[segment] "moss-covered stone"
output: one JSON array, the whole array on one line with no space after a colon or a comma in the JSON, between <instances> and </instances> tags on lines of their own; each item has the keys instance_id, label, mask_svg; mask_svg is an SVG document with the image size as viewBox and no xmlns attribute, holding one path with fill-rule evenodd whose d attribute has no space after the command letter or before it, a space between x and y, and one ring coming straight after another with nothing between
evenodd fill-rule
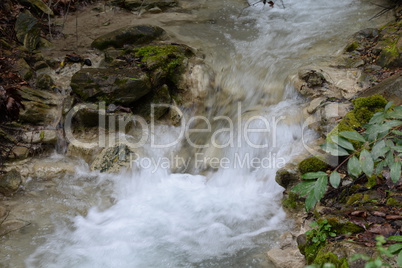
<instances>
[{"instance_id":1,"label":"moss-covered stone","mask_svg":"<svg viewBox=\"0 0 402 268\"><path fill-rule=\"evenodd\" d=\"M346 234L350 235L362 232L363 230L364 232L364 228L353 223L349 221L342 220L334 217L329 217L331 218L327 218L328 224L332 225L331 226L333 231L338 235Z\"/></svg>"},{"instance_id":2,"label":"moss-covered stone","mask_svg":"<svg viewBox=\"0 0 402 268\"><path fill-rule=\"evenodd\" d=\"M328 168L328 164L318 158L314 156L312 156L300 162L298 166L298 169L301 174L304 174L310 172L326 171Z\"/></svg>"},{"instance_id":3,"label":"moss-covered stone","mask_svg":"<svg viewBox=\"0 0 402 268\"><path fill-rule=\"evenodd\" d=\"M148 77L145 73L139 70L125 70L110 68L103 69L99 68L91 68L89 69L82 69L73 75L71 82L71 86L74 93L78 95L83 101L104 101L109 104L113 103L125 105L127 106L144 96L151 91L152 87Z\"/></svg>"},{"instance_id":4,"label":"moss-covered stone","mask_svg":"<svg viewBox=\"0 0 402 268\"><path fill-rule=\"evenodd\" d=\"M184 68L183 64L185 59L194 55L189 48L183 45L160 44L158 45L146 46L134 49L126 50L126 53L133 55L135 58L139 58L142 64L152 73L151 77L154 77L154 81L166 79L173 83L177 83L178 76L182 73Z\"/></svg>"},{"instance_id":5,"label":"moss-covered stone","mask_svg":"<svg viewBox=\"0 0 402 268\"><path fill-rule=\"evenodd\" d=\"M352 42L351 44L347 45L347 47L345 49L346 52L351 52L355 50L359 47L359 43L356 41Z\"/></svg>"},{"instance_id":6,"label":"moss-covered stone","mask_svg":"<svg viewBox=\"0 0 402 268\"><path fill-rule=\"evenodd\" d=\"M298 182L300 181L299 176L296 171L293 171L286 168L281 168L283 169L280 169L276 172L275 181L280 185L286 189L288 189L290 188Z\"/></svg>"},{"instance_id":7,"label":"moss-covered stone","mask_svg":"<svg viewBox=\"0 0 402 268\"><path fill-rule=\"evenodd\" d=\"M346 257L339 259L338 256L331 252L325 252L324 250L320 250L317 255L313 262L313 264L320 265L320 267L325 264L328 263L335 265L336 268L347 268L349 267Z\"/></svg>"},{"instance_id":8,"label":"moss-covered stone","mask_svg":"<svg viewBox=\"0 0 402 268\"><path fill-rule=\"evenodd\" d=\"M282 199L282 203L283 207L292 210L302 208L303 208L304 204L298 195L292 192L289 192L286 197Z\"/></svg>"},{"instance_id":9,"label":"moss-covered stone","mask_svg":"<svg viewBox=\"0 0 402 268\"><path fill-rule=\"evenodd\" d=\"M52 78L47 74L42 74L38 76L36 80L36 84L37 88L44 90L46 90L51 91L54 85L54 82Z\"/></svg>"},{"instance_id":10,"label":"moss-covered stone","mask_svg":"<svg viewBox=\"0 0 402 268\"><path fill-rule=\"evenodd\" d=\"M99 37L92 42L91 46L101 50L105 49L109 47L120 48L124 47L126 45L138 45L148 43L154 40L166 32L163 29L157 26L147 25L138 25L136 26L130 26L119 29Z\"/></svg>"},{"instance_id":11,"label":"moss-covered stone","mask_svg":"<svg viewBox=\"0 0 402 268\"><path fill-rule=\"evenodd\" d=\"M368 123L369 121L376 112L380 111L384 108L387 103L387 100L382 96L377 94L372 96L366 97L361 97L356 99L352 101L354 106L353 110L356 120L362 124Z\"/></svg>"},{"instance_id":12,"label":"moss-covered stone","mask_svg":"<svg viewBox=\"0 0 402 268\"><path fill-rule=\"evenodd\" d=\"M391 197L392 198L388 198L386 204L388 206L398 207L402 207L402 202L401 202L396 199Z\"/></svg>"},{"instance_id":13,"label":"moss-covered stone","mask_svg":"<svg viewBox=\"0 0 402 268\"><path fill-rule=\"evenodd\" d=\"M356 203L357 202L361 202L361 201L363 198L363 194L358 193L358 194L351 195L347 200L346 203L346 205L352 205Z\"/></svg>"}]
</instances>

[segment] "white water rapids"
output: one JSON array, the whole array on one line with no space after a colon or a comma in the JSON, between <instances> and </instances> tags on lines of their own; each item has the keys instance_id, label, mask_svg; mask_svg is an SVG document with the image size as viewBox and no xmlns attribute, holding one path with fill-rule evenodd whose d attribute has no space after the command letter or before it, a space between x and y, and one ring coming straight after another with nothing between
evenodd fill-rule
<instances>
[{"instance_id":1,"label":"white water rapids","mask_svg":"<svg viewBox=\"0 0 402 268\"><path fill-rule=\"evenodd\" d=\"M200 19L200 23L166 26L167 30L175 31L183 41L195 47L202 47L206 55L206 60L216 73L213 91L208 93L203 114L212 121L217 116L227 116L233 120L234 135L223 132L215 137L221 146L233 138L234 145L219 149L195 149L183 142L169 148L155 149L149 144L144 147L143 158L154 159L169 158L173 153L190 161L191 167L181 170L192 173L173 173L170 167L154 166L138 168L116 175L92 173L81 166L74 178L61 178L59 191L66 191L66 202L73 212L66 213L54 211L53 226L41 226L30 243L29 256L22 255L26 267L66 268L111 267L272 267L265 259L265 251L273 246L278 235L290 227L280 203L282 189L274 180L277 169L304 151L302 132L307 143L317 137L313 132L302 128L304 119L300 109L305 102L285 80L288 76L296 73L299 67L313 62L323 55L329 55L344 47L346 38L359 29L370 25L369 19L378 8L365 1L347 0L290 0L276 1L274 9L259 3L244 10L240 18L241 2L228 1L205 1L205 7L193 11ZM196 153L202 157L215 157L228 159L229 164L213 170L204 170L196 165ZM158 126L155 132L158 145L166 143L178 136L179 127ZM211 144L212 132L190 136L198 144ZM226 120L215 120L212 129L217 130L228 127ZM250 132L246 138L242 129L263 129L268 125L269 132ZM78 213L86 209L84 203L87 198L92 200L88 212ZM112 200L110 205L95 204L106 197ZM265 161L258 165L249 164L253 157ZM253 116L258 116L258 120L246 123ZM62 199L55 198L43 202L57 202ZM9 267L18 267L11 258ZM265 144L269 145L264 148L255 148ZM100 194L101 187L108 187Z\"/></svg>"}]
</instances>

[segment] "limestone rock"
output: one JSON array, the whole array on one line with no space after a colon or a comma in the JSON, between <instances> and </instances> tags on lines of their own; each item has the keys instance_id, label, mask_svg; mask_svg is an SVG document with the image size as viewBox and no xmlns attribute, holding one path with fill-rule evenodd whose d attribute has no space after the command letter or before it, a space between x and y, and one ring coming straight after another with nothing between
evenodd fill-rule
<instances>
[{"instance_id":1,"label":"limestone rock","mask_svg":"<svg viewBox=\"0 0 402 268\"><path fill-rule=\"evenodd\" d=\"M0 177L0 193L7 196L12 194L18 190L22 182L21 174L15 169L13 169Z\"/></svg>"},{"instance_id":2,"label":"limestone rock","mask_svg":"<svg viewBox=\"0 0 402 268\"><path fill-rule=\"evenodd\" d=\"M300 70L297 79L296 77L292 79L296 88L303 96L316 98L320 97L341 99L343 98L350 99L363 89L360 84L361 70L353 68L347 69L322 66L317 67L313 66L305 67Z\"/></svg>"},{"instance_id":3,"label":"limestone rock","mask_svg":"<svg viewBox=\"0 0 402 268\"><path fill-rule=\"evenodd\" d=\"M267 253L268 257L273 263L277 268L301 268L305 267L305 264L304 257L297 249L291 248L287 248L283 249L275 248L276 249L272 249Z\"/></svg>"},{"instance_id":4,"label":"limestone rock","mask_svg":"<svg viewBox=\"0 0 402 268\"><path fill-rule=\"evenodd\" d=\"M108 103L115 103L124 105L128 105L142 97L151 91L151 84L146 74L139 70L124 70L109 68L105 69L95 68L91 68L87 69L83 69L74 74L72 78L71 85L73 92L77 94L83 101L104 101Z\"/></svg>"},{"instance_id":5,"label":"limestone rock","mask_svg":"<svg viewBox=\"0 0 402 268\"><path fill-rule=\"evenodd\" d=\"M119 171L123 168L129 168L131 163L134 152L125 144L119 144L112 147L105 148L96 158L92 164L91 167L92 170L99 170L100 172L104 172L115 173Z\"/></svg>"},{"instance_id":6,"label":"limestone rock","mask_svg":"<svg viewBox=\"0 0 402 268\"><path fill-rule=\"evenodd\" d=\"M393 76L384 80L378 84L363 92L358 96L361 97L365 97L377 94L383 95L387 100L392 101L393 101L395 105L401 105L402 103L402 74L398 74L398 75Z\"/></svg>"},{"instance_id":7,"label":"limestone rock","mask_svg":"<svg viewBox=\"0 0 402 268\"><path fill-rule=\"evenodd\" d=\"M32 176L44 180L48 180L68 174L74 174L75 172L75 165L71 161L63 160L55 162L50 160L44 160L42 161L37 161L33 164L32 171Z\"/></svg>"},{"instance_id":8,"label":"limestone rock","mask_svg":"<svg viewBox=\"0 0 402 268\"><path fill-rule=\"evenodd\" d=\"M31 68L26 61L22 58L21 58L16 61L16 68L18 72L24 80L28 80L32 78L33 74L33 72Z\"/></svg>"},{"instance_id":9,"label":"limestone rock","mask_svg":"<svg viewBox=\"0 0 402 268\"><path fill-rule=\"evenodd\" d=\"M20 121L23 123L32 123L30 124L45 126L57 123L59 116L58 108L57 107L61 101L61 98L55 94L45 91L26 87L22 86L18 91L22 98L25 109L21 110L20 117Z\"/></svg>"},{"instance_id":10,"label":"limestone rock","mask_svg":"<svg viewBox=\"0 0 402 268\"><path fill-rule=\"evenodd\" d=\"M120 48L124 47L126 45L138 45L151 42L166 32L163 29L157 26L147 25L140 25L136 26L130 26L119 29L99 37L92 42L91 46L101 50L105 49L109 47Z\"/></svg>"},{"instance_id":11,"label":"limestone rock","mask_svg":"<svg viewBox=\"0 0 402 268\"><path fill-rule=\"evenodd\" d=\"M45 130L31 131L25 132L22 136L23 141L26 143L34 143L32 144L41 143L52 144L56 144L57 140L57 135L56 130L46 129Z\"/></svg>"}]
</instances>

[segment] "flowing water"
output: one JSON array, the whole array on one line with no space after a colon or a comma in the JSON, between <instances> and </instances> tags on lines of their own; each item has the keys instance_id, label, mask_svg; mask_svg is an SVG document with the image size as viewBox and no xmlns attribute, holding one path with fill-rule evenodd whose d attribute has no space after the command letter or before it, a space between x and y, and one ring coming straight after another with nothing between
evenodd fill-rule
<instances>
[{"instance_id":1,"label":"flowing water","mask_svg":"<svg viewBox=\"0 0 402 268\"><path fill-rule=\"evenodd\" d=\"M206 129L211 121L211 131L191 133L173 146L158 148L149 143L142 148L141 157L135 160L133 169L117 175L92 173L84 166L78 169L75 176L61 177L49 184L32 183L31 188L43 195L36 212L31 212L34 224L22 233L12 235L5 243L7 254L2 256L11 267L158 267L273 267L265 258L265 252L274 245L280 233L291 227L280 204L282 189L274 180L276 170L296 156L304 152L304 143L312 142L317 136L314 132L302 128L304 117L300 109L306 102L285 79L300 67L318 60L321 56L333 54L344 46L346 38L359 29L378 23L367 21L379 9L366 1L344 0L299 1L291 0L276 1L274 9L259 3L240 12L243 6L241 1L185 1L189 4L205 3L192 10L195 19L185 22L164 22L162 26L183 42L203 49L207 62L217 74L202 108L194 113L204 118L192 121L192 128ZM168 144L179 136L181 127L156 126L155 144Z\"/></svg>"}]
</instances>

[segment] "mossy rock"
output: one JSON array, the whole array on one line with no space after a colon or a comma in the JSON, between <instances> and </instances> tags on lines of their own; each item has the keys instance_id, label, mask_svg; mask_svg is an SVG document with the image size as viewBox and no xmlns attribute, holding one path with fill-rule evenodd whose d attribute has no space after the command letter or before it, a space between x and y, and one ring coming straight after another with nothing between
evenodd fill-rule
<instances>
[{"instance_id":1,"label":"mossy rock","mask_svg":"<svg viewBox=\"0 0 402 268\"><path fill-rule=\"evenodd\" d=\"M333 231L338 235L344 234L349 235L351 235L359 233L364 231L364 228L346 220L333 217L329 217L331 218L327 218L328 224L330 224L332 228Z\"/></svg>"},{"instance_id":2,"label":"mossy rock","mask_svg":"<svg viewBox=\"0 0 402 268\"><path fill-rule=\"evenodd\" d=\"M148 120L154 118L155 120L160 118L166 114L172 101L171 97L169 93L169 89L167 85L163 85L162 87L149 94L132 105L132 110L134 114L139 115Z\"/></svg>"},{"instance_id":3,"label":"mossy rock","mask_svg":"<svg viewBox=\"0 0 402 268\"><path fill-rule=\"evenodd\" d=\"M316 257L313 262L313 264L319 265L319 267L327 263L333 264L336 268L348 268L349 266L346 258L344 257L340 259L339 260L338 256L331 252L325 252L324 250L320 250L316 256Z\"/></svg>"},{"instance_id":4,"label":"mossy rock","mask_svg":"<svg viewBox=\"0 0 402 268\"><path fill-rule=\"evenodd\" d=\"M388 101L381 95L376 94L371 96L365 97L355 98L352 102L354 106L353 110L348 112L340 122L328 133L327 138L327 142L332 142L331 139L332 136L337 136L339 132L346 131L357 131L362 128L364 124L368 123L369 121L376 112L380 111L384 108ZM360 142L352 140L349 141L354 145L355 149L360 147Z\"/></svg>"},{"instance_id":5,"label":"mossy rock","mask_svg":"<svg viewBox=\"0 0 402 268\"><path fill-rule=\"evenodd\" d=\"M54 82L52 78L47 74L42 74L38 76L36 80L36 86L40 89L45 90L52 91L53 85L54 87Z\"/></svg>"},{"instance_id":6,"label":"mossy rock","mask_svg":"<svg viewBox=\"0 0 402 268\"><path fill-rule=\"evenodd\" d=\"M107 104L114 103L128 106L148 93L152 91L152 87L148 77L145 73L139 70L129 69L124 70L111 68L102 69L100 68L89 68L87 69L82 69L73 75L71 82L71 86L74 93L78 95L82 100L91 102L95 101L105 101Z\"/></svg>"},{"instance_id":7,"label":"mossy rock","mask_svg":"<svg viewBox=\"0 0 402 268\"><path fill-rule=\"evenodd\" d=\"M184 65L185 59L192 57L194 55L190 48L186 46L182 45L174 44L159 44L155 45L145 46L138 48L126 50L124 54L129 54L136 58L138 58L143 65L151 72L150 77L152 77L154 81L162 80L167 80L175 84L177 83L180 75L184 70Z\"/></svg>"},{"instance_id":8,"label":"mossy rock","mask_svg":"<svg viewBox=\"0 0 402 268\"><path fill-rule=\"evenodd\" d=\"M350 44L346 46L345 51L347 52L351 52L355 50L359 47L359 43L356 41L355 41Z\"/></svg>"},{"instance_id":9,"label":"mossy rock","mask_svg":"<svg viewBox=\"0 0 402 268\"><path fill-rule=\"evenodd\" d=\"M97 38L92 42L91 46L98 49L103 50L109 47L122 48L126 45L139 45L149 43L153 41L165 33L163 29L157 26L149 25L138 25L136 26L130 26L119 29L104 35Z\"/></svg>"},{"instance_id":10,"label":"mossy rock","mask_svg":"<svg viewBox=\"0 0 402 268\"><path fill-rule=\"evenodd\" d=\"M357 120L362 123L360 124L365 124L369 122L369 121L375 113L380 111L383 110L387 103L388 101L382 96L377 94L372 96L366 97L362 97L352 100L353 106L354 104L354 109L353 109L356 120Z\"/></svg>"},{"instance_id":11,"label":"mossy rock","mask_svg":"<svg viewBox=\"0 0 402 268\"><path fill-rule=\"evenodd\" d=\"M391 197L387 199L386 204L388 206L393 207L397 207L401 208L402 206L402 196L397 196L400 198L395 197Z\"/></svg>"},{"instance_id":12,"label":"mossy rock","mask_svg":"<svg viewBox=\"0 0 402 268\"><path fill-rule=\"evenodd\" d=\"M281 168L283 169L279 169L276 173L275 180L278 184L286 189L288 189L290 188L298 182L300 181L299 174L298 176L297 172L290 170L286 168Z\"/></svg>"},{"instance_id":13,"label":"mossy rock","mask_svg":"<svg viewBox=\"0 0 402 268\"><path fill-rule=\"evenodd\" d=\"M282 200L282 206L285 208L290 209L288 210L302 209L304 205L304 203L298 195L292 192L287 193L287 197L284 197Z\"/></svg>"},{"instance_id":14,"label":"mossy rock","mask_svg":"<svg viewBox=\"0 0 402 268\"><path fill-rule=\"evenodd\" d=\"M329 167L327 163L326 163L320 159L314 156L308 157L310 158L305 159L298 164L298 169L301 174L306 174L304 173L313 172L323 171L325 172L328 168Z\"/></svg>"}]
</instances>

